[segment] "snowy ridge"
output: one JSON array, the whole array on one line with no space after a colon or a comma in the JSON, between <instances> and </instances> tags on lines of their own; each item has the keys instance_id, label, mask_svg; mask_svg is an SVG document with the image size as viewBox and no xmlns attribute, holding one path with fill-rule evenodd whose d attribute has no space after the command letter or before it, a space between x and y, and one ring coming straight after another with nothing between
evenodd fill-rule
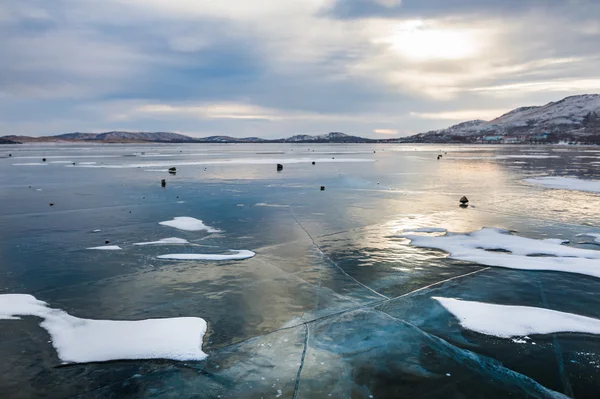
<instances>
[{"instance_id":1,"label":"snowy ridge","mask_svg":"<svg viewBox=\"0 0 600 399\"><path fill-rule=\"evenodd\" d=\"M525 107L517 109L501 116L487 123L486 126L502 126L504 125L525 126L529 124L579 124L583 122L583 118L591 112L600 112L600 95L594 94L585 94L587 95L571 96L557 102L552 102L544 106Z\"/></svg>"},{"instance_id":2,"label":"snowy ridge","mask_svg":"<svg viewBox=\"0 0 600 399\"><path fill-rule=\"evenodd\" d=\"M490 136L497 135L501 136L510 135L520 136L525 135L550 134L600 135L600 94L584 94L580 95L567 97L559 101L549 103L542 106L527 106L517 108L490 121L475 120L461 123L448 128L421 134L413 137L446 136Z\"/></svg>"}]
</instances>

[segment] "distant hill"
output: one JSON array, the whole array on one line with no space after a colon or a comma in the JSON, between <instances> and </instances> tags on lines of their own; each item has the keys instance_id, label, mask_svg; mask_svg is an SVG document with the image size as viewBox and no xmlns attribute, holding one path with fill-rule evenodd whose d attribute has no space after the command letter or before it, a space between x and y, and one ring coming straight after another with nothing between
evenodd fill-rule
<instances>
[{"instance_id":1,"label":"distant hill","mask_svg":"<svg viewBox=\"0 0 600 399\"><path fill-rule=\"evenodd\" d=\"M71 133L53 136L60 140L76 140L91 141L114 142L153 142L176 143L194 142L193 138L181 134L166 132L138 132L112 131L111 132L99 133Z\"/></svg>"},{"instance_id":2,"label":"distant hill","mask_svg":"<svg viewBox=\"0 0 600 399\"><path fill-rule=\"evenodd\" d=\"M22 144L22 143L18 141L5 138L0 138L0 144Z\"/></svg>"},{"instance_id":3,"label":"distant hill","mask_svg":"<svg viewBox=\"0 0 600 399\"><path fill-rule=\"evenodd\" d=\"M556 102L551 102L543 106L530 106L518 108L487 122L479 120L465 122L445 129L424 133L410 137L409 140L425 142L454 141L469 141L475 137L489 136L512 137L519 137L523 139L536 136L548 136L550 141L568 140L570 141L600 143L600 94L586 94L568 97Z\"/></svg>"},{"instance_id":4,"label":"distant hill","mask_svg":"<svg viewBox=\"0 0 600 399\"><path fill-rule=\"evenodd\" d=\"M69 133L52 136L35 137L21 136L6 136L2 138L7 141L11 141L24 143L33 142L88 142L111 143L364 143L377 141L356 136L352 136L338 132L334 132L322 135L299 135L284 139L279 139L269 140L256 137L241 138L237 138L229 136L212 136L201 138L196 138L176 133L162 132L134 132L113 131L101 133Z\"/></svg>"},{"instance_id":5,"label":"distant hill","mask_svg":"<svg viewBox=\"0 0 600 399\"><path fill-rule=\"evenodd\" d=\"M288 143L365 143L376 142L376 140L368 139L356 136L347 135L343 133L337 132L332 132L327 134L314 136L306 135L299 135L293 136L282 141Z\"/></svg>"},{"instance_id":6,"label":"distant hill","mask_svg":"<svg viewBox=\"0 0 600 399\"><path fill-rule=\"evenodd\" d=\"M447 128L423 133L408 137L387 139L371 139L335 132L319 135L296 135L288 138L276 139L264 139L256 137L239 138L228 136L212 136L201 138L196 138L176 133L166 132L137 132L115 131L100 133L70 133L53 136L33 137L12 135L0 138L0 144L39 142L87 142L110 143L405 143L444 143L459 142L463 143L494 142L526 143L535 142L573 142L595 144L600 144L600 94L585 94L569 97L541 106L528 106L515 109L490 121L476 120L463 122Z\"/></svg>"}]
</instances>

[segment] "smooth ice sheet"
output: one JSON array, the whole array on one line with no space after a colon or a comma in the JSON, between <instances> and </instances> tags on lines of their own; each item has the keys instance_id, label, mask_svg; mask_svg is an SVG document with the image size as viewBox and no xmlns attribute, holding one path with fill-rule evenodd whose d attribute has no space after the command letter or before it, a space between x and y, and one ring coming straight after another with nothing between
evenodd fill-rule
<instances>
[{"instance_id":1,"label":"smooth ice sheet","mask_svg":"<svg viewBox=\"0 0 600 399\"><path fill-rule=\"evenodd\" d=\"M526 179L526 182L542 186L549 188L582 191L600 193L600 180L584 180L573 177L565 177L550 176L546 177L542 177Z\"/></svg>"}]
</instances>

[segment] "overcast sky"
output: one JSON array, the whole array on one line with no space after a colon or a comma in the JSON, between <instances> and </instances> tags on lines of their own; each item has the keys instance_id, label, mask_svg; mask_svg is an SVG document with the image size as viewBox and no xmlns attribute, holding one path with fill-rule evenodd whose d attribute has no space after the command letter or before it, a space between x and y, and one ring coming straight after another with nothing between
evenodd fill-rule
<instances>
[{"instance_id":1,"label":"overcast sky","mask_svg":"<svg viewBox=\"0 0 600 399\"><path fill-rule=\"evenodd\" d=\"M220 135L273 137L341 131L366 137L396 137L440 128L471 119L491 119L518 106L544 104L573 94L600 93L600 0L143 0L0 0L0 135L19 134L39 136L70 132L129 131L174 131L196 136Z\"/></svg>"}]
</instances>

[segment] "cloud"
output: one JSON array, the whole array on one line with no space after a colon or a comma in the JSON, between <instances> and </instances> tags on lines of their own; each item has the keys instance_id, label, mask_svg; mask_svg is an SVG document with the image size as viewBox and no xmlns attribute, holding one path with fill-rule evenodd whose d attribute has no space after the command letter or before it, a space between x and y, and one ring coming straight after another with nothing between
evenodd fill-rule
<instances>
[{"instance_id":1,"label":"cloud","mask_svg":"<svg viewBox=\"0 0 600 399\"><path fill-rule=\"evenodd\" d=\"M387 8L393 8L401 5L402 4L402 0L373 0L373 2Z\"/></svg>"},{"instance_id":2,"label":"cloud","mask_svg":"<svg viewBox=\"0 0 600 399\"><path fill-rule=\"evenodd\" d=\"M0 3L0 54L4 55L0 68L0 134L44 134L113 128L239 135L253 134L268 137L335 131L366 135L387 134L380 131L419 132L444 127L447 122L486 116L493 111L552 101L567 95L600 90L596 71L600 49L600 3L588 0L555 1L517 0L423 0L417 1L377 0L299 0L295 2L230 0L217 2L208 0L55 0L51 2L25 0Z\"/></svg>"},{"instance_id":3,"label":"cloud","mask_svg":"<svg viewBox=\"0 0 600 399\"><path fill-rule=\"evenodd\" d=\"M400 132L396 129L374 129L373 132L377 134L386 135L398 135L399 133Z\"/></svg>"},{"instance_id":4,"label":"cloud","mask_svg":"<svg viewBox=\"0 0 600 399\"><path fill-rule=\"evenodd\" d=\"M451 121L466 121L478 119L487 120L493 119L509 111L505 109L491 109L489 110L460 110L454 111L434 112L430 113L426 112L411 112L411 116L424 119L442 120Z\"/></svg>"},{"instance_id":5,"label":"cloud","mask_svg":"<svg viewBox=\"0 0 600 399\"><path fill-rule=\"evenodd\" d=\"M568 93L574 91L583 92L600 90L600 79L558 79L549 81L537 81L482 87L477 87L469 90L476 92L491 92L495 94L506 95L512 95L515 93L544 92L564 92Z\"/></svg>"}]
</instances>

